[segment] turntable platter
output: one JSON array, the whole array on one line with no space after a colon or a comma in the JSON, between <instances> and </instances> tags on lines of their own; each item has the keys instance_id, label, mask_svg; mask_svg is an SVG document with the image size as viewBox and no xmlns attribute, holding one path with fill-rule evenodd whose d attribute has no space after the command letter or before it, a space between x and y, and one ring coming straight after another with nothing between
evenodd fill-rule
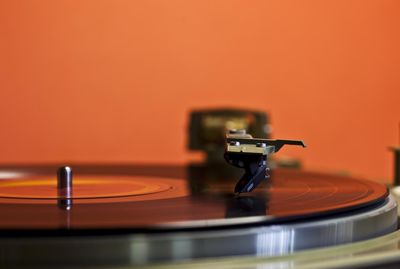
<instances>
[{"instance_id":1,"label":"turntable platter","mask_svg":"<svg viewBox=\"0 0 400 269\"><path fill-rule=\"evenodd\" d=\"M67 267L85 264L92 266L129 266L194 259L240 255L265 256L279 256L313 248L338 245L373 238L393 232L397 227L397 204L384 185L350 177L293 170L274 170L270 179L253 192L245 195L235 196L232 192L237 178L221 178L215 175L210 177L197 173L200 177L193 178L185 175L188 167L168 166L133 166L129 165L109 166L84 166L74 165L74 179L72 205L68 211L59 207L55 189L57 167L0 167L0 252L5 259L0 259L0 266L10 267L30 265L38 267L62 265Z\"/></svg>"}]
</instances>

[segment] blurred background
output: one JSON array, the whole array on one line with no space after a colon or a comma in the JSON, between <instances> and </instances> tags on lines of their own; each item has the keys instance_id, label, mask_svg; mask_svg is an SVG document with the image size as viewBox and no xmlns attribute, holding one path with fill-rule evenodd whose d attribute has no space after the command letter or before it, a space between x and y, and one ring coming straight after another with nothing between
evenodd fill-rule
<instances>
[{"instance_id":1,"label":"blurred background","mask_svg":"<svg viewBox=\"0 0 400 269\"><path fill-rule=\"evenodd\" d=\"M287 147L281 154L301 159L305 168L329 171L345 171L387 183L392 175L392 155L387 146L399 144L400 98L400 1L369 1L271 1L197 0L111 1L89 0L74 1L60 0L0 1L0 163L83 162L118 162L182 164L192 157L186 148L187 140L188 113L193 109L232 107L265 111L270 115L274 138L302 139L310 146L305 150Z\"/></svg>"}]
</instances>

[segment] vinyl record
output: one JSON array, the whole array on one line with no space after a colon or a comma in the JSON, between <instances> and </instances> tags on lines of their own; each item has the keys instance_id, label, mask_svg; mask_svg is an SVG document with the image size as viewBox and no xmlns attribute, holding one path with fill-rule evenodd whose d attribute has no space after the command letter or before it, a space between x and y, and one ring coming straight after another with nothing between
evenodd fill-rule
<instances>
[{"instance_id":1,"label":"vinyl record","mask_svg":"<svg viewBox=\"0 0 400 269\"><path fill-rule=\"evenodd\" d=\"M238 177L217 178L218 176L201 178L201 174L194 178L187 175L185 167L150 166L132 166L128 165L110 166L76 166L74 168L72 205L69 210L61 208L56 186L56 167L2 167L0 174L0 229L4 231L26 231L39 230L47 232L56 231L65 231L74 232L91 231L114 232L118 230L139 230L158 231L180 229L210 229L218 227L279 223L348 212L384 201L388 194L387 188L381 184L350 177L292 170L274 170L269 178L253 192L248 194L234 195L232 191Z\"/></svg>"}]
</instances>

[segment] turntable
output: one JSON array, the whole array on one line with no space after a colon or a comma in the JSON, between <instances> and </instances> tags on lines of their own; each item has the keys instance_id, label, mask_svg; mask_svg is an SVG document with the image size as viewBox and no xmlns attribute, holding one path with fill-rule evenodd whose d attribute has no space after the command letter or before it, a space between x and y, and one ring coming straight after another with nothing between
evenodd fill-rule
<instances>
[{"instance_id":1,"label":"turntable","mask_svg":"<svg viewBox=\"0 0 400 269\"><path fill-rule=\"evenodd\" d=\"M211 157L208 162L183 166L121 164L117 165L98 164L94 165L71 164L67 166L48 165L2 166L0 172L0 267L64 267L129 268L135 266L165 268L194 267L233 268L348 268L376 268L371 266L393 264L400 260L397 205L395 196L384 185L354 177L284 168L276 160L272 160L274 169L269 171L267 180L257 181L257 187L242 191L240 195L233 193L242 171L224 163L220 159ZM245 110L244 115L253 113ZM220 153L220 148L213 148Z\"/></svg>"}]
</instances>

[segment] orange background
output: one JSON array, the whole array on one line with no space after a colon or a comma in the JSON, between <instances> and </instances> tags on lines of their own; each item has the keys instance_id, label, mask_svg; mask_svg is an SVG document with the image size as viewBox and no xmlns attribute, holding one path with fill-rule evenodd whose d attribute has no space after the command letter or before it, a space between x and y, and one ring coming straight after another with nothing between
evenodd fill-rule
<instances>
[{"instance_id":1,"label":"orange background","mask_svg":"<svg viewBox=\"0 0 400 269\"><path fill-rule=\"evenodd\" d=\"M398 123L400 119L400 1L236 1L232 0L210 1L201 0L129 1L108 1L92 0L72 1L34 0L16 1L10 0L0 2L0 163L93 161L182 163L187 162L186 139L187 112L193 108L232 106L264 110L271 113L275 138L303 138L309 146L308 150L286 149L282 154L303 158L306 168L349 171L386 182L391 176L392 160L386 146L398 143Z\"/></svg>"}]
</instances>

